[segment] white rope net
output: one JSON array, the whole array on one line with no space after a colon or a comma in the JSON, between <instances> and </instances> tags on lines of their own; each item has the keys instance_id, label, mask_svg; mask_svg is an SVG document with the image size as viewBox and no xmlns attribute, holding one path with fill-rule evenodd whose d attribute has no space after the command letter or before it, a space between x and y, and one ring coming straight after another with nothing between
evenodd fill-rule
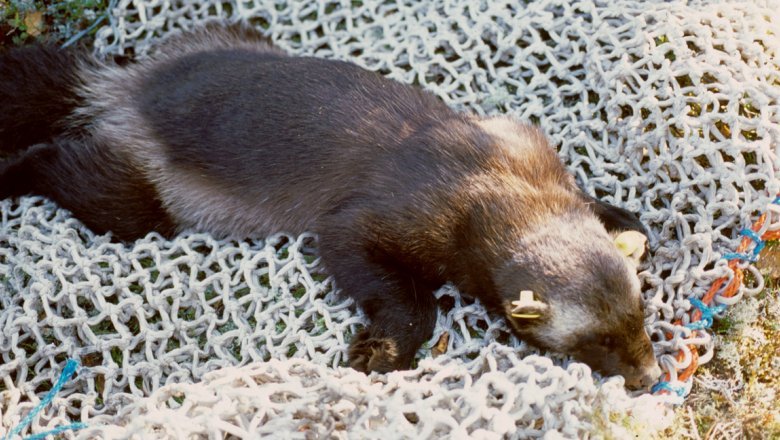
<instances>
[{"instance_id":1,"label":"white rope net","mask_svg":"<svg viewBox=\"0 0 780 440\"><path fill-rule=\"evenodd\" d=\"M221 241L193 233L168 242L153 234L131 245L112 244L108 236L96 236L49 201L30 197L0 203L0 438L16 425L41 399L70 357L82 362L79 373L23 433L36 433L80 419L89 427L66 438L254 438L264 434L295 438L420 438L446 436L460 438L624 436L664 428L670 421L668 403L677 396L627 395L620 378L595 378L587 366L537 351L512 337L503 321L445 285L438 293L441 310L433 339L421 350L416 370L369 376L344 367L347 344L365 320L319 270L314 237L280 235L252 242ZM559 147L560 155L591 194L638 213L650 228L655 249L640 273L648 306L648 322L662 366L673 376L691 360L676 361L672 355L689 344L698 346L704 362L714 353L709 335L671 325L691 308L688 298L702 296L713 280L730 273L720 256L736 248L739 229L750 224L780 190L776 175L780 134L780 2L727 2L708 5L630 1L539 1L526 4L516 0L350 1L120 1L116 4L110 25L99 30L95 47L102 53L143 55L158 38L213 16L245 19L267 32L279 46L293 53L348 60L406 83L420 84L456 108L481 113L509 113L538 123ZM449 336L444 355L431 356L444 332Z\"/></svg>"}]
</instances>

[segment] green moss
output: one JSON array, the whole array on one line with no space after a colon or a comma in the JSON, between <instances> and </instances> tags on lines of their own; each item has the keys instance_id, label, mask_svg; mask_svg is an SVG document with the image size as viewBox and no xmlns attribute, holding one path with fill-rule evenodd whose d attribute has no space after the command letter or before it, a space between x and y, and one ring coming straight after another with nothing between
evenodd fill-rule
<instances>
[{"instance_id":1,"label":"green moss","mask_svg":"<svg viewBox=\"0 0 780 440\"><path fill-rule=\"evenodd\" d=\"M37 342L32 338L28 338L18 343L18 347L25 351L28 355L32 355L37 352L38 348Z\"/></svg>"},{"instance_id":2,"label":"green moss","mask_svg":"<svg viewBox=\"0 0 780 440\"><path fill-rule=\"evenodd\" d=\"M328 277L328 275L323 273L315 273L311 275L313 280L320 283L324 282Z\"/></svg>"},{"instance_id":3,"label":"green moss","mask_svg":"<svg viewBox=\"0 0 780 440\"><path fill-rule=\"evenodd\" d=\"M716 321L713 326L713 330L718 334L722 335L726 335L730 333L734 326L734 321L730 316L726 316L721 319Z\"/></svg>"},{"instance_id":4,"label":"green moss","mask_svg":"<svg viewBox=\"0 0 780 440\"><path fill-rule=\"evenodd\" d=\"M41 0L0 0L0 46L9 44L18 45L26 44L35 41L40 41L61 43L71 36L87 29L86 36L94 36L97 29L94 23L105 18L109 0L73 0L53 2Z\"/></svg>"},{"instance_id":5,"label":"green moss","mask_svg":"<svg viewBox=\"0 0 780 440\"><path fill-rule=\"evenodd\" d=\"M291 292L291 293L294 298L299 299L305 295L306 291L305 287L301 285L297 285Z\"/></svg>"},{"instance_id":6,"label":"green moss","mask_svg":"<svg viewBox=\"0 0 780 440\"><path fill-rule=\"evenodd\" d=\"M180 343L177 339L173 338L169 338L166 345L166 351L170 352L176 349L180 348Z\"/></svg>"},{"instance_id":7,"label":"green moss","mask_svg":"<svg viewBox=\"0 0 780 440\"><path fill-rule=\"evenodd\" d=\"M100 321L98 324L90 326L91 331L96 335L100 335L111 334L115 333L114 325L108 320L106 321Z\"/></svg>"},{"instance_id":8,"label":"green moss","mask_svg":"<svg viewBox=\"0 0 780 440\"><path fill-rule=\"evenodd\" d=\"M207 302L219 296L219 294L217 293L212 285L210 285L205 289L204 294L204 296Z\"/></svg>"},{"instance_id":9,"label":"green moss","mask_svg":"<svg viewBox=\"0 0 780 440\"><path fill-rule=\"evenodd\" d=\"M92 317L96 316L100 313L94 306L92 302L88 299L82 296L78 296L76 299L77 305L78 307L87 313L87 316Z\"/></svg>"},{"instance_id":10,"label":"green moss","mask_svg":"<svg viewBox=\"0 0 780 440\"><path fill-rule=\"evenodd\" d=\"M140 322L136 316L132 316L128 321L126 325L128 329L132 334L136 334L140 333ZM146 320L147 325L152 325L160 322L161 320L159 315L155 314L150 318Z\"/></svg>"},{"instance_id":11,"label":"green moss","mask_svg":"<svg viewBox=\"0 0 780 440\"><path fill-rule=\"evenodd\" d=\"M133 282L128 285L128 290L133 293L138 295L143 294L144 290L144 287L142 286L137 282Z\"/></svg>"},{"instance_id":12,"label":"green moss","mask_svg":"<svg viewBox=\"0 0 780 440\"><path fill-rule=\"evenodd\" d=\"M188 321L193 321L195 320L197 315L195 309L191 308L179 308L177 312L177 315L180 319Z\"/></svg>"},{"instance_id":13,"label":"green moss","mask_svg":"<svg viewBox=\"0 0 780 440\"><path fill-rule=\"evenodd\" d=\"M324 317L321 317L315 321L314 326L314 330L315 334L319 334L320 333L326 329L326 322Z\"/></svg>"},{"instance_id":14,"label":"green moss","mask_svg":"<svg viewBox=\"0 0 780 440\"><path fill-rule=\"evenodd\" d=\"M110 351L111 357L111 358L117 365L122 366L123 364L123 357L122 350L117 347L112 347Z\"/></svg>"},{"instance_id":15,"label":"green moss","mask_svg":"<svg viewBox=\"0 0 780 440\"><path fill-rule=\"evenodd\" d=\"M258 281L261 286L270 287L270 279L268 274L266 273L265 273L260 276Z\"/></svg>"},{"instance_id":16,"label":"green moss","mask_svg":"<svg viewBox=\"0 0 780 440\"><path fill-rule=\"evenodd\" d=\"M234 330L238 328L234 322L230 320L229 319L226 323L216 328L222 334L224 334Z\"/></svg>"},{"instance_id":17,"label":"green moss","mask_svg":"<svg viewBox=\"0 0 780 440\"><path fill-rule=\"evenodd\" d=\"M270 28L270 22L266 19L263 17L254 17L249 19L249 23L254 26L260 27L261 29L266 30Z\"/></svg>"}]
</instances>

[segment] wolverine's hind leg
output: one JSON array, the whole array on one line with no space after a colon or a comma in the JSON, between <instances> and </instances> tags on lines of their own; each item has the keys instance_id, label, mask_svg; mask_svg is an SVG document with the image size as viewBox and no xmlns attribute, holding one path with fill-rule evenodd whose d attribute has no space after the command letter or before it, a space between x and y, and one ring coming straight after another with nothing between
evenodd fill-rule
<instances>
[{"instance_id":1,"label":"wolverine's hind leg","mask_svg":"<svg viewBox=\"0 0 780 440\"><path fill-rule=\"evenodd\" d=\"M77 91L80 80L80 70L95 63L88 51L82 48L74 48L62 49L53 45L31 45L7 50L0 47L0 156L14 154L25 149L34 144L48 141L64 132L69 125L65 120L82 101Z\"/></svg>"},{"instance_id":2,"label":"wolverine's hind leg","mask_svg":"<svg viewBox=\"0 0 780 440\"><path fill-rule=\"evenodd\" d=\"M35 145L17 157L0 163L0 198L30 194L44 195L69 210L92 230L99 233L111 231L121 240L130 240L138 238L153 230L170 237L175 231L175 225L163 208L153 184L146 179L142 171L130 161L107 148L95 145L89 140L58 139L52 143Z\"/></svg>"}]
</instances>

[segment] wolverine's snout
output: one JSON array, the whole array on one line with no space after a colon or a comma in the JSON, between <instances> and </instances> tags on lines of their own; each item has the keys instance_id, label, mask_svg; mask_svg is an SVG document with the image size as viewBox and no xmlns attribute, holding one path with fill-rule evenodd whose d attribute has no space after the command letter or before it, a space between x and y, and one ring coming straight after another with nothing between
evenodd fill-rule
<instances>
[{"instance_id":1,"label":"wolverine's snout","mask_svg":"<svg viewBox=\"0 0 780 440\"><path fill-rule=\"evenodd\" d=\"M626 386L631 389L648 389L658 381L662 373L661 369L654 360L652 364L637 370L636 374L624 376Z\"/></svg>"}]
</instances>

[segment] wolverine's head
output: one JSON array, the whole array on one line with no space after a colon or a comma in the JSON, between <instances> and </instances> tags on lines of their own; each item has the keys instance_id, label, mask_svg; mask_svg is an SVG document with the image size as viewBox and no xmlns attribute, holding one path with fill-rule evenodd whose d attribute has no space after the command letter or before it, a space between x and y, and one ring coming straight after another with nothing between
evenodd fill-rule
<instances>
[{"instance_id":1,"label":"wolverine's head","mask_svg":"<svg viewBox=\"0 0 780 440\"><path fill-rule=\"evenodd\" d=\"M640 292L640 284L636 272L636 255L627 255L615 246L614 239L593 215L576 213L552 218L535 228L521 239L511 260L496 273L496 285L500 287L504 311L510 323L520 337L543 348L571 355L604 375L623 375L629 388L647 388L659 378L661 371L655 358L650 340L644 328L644 307Z\"/></svg>"}]
</instances>

